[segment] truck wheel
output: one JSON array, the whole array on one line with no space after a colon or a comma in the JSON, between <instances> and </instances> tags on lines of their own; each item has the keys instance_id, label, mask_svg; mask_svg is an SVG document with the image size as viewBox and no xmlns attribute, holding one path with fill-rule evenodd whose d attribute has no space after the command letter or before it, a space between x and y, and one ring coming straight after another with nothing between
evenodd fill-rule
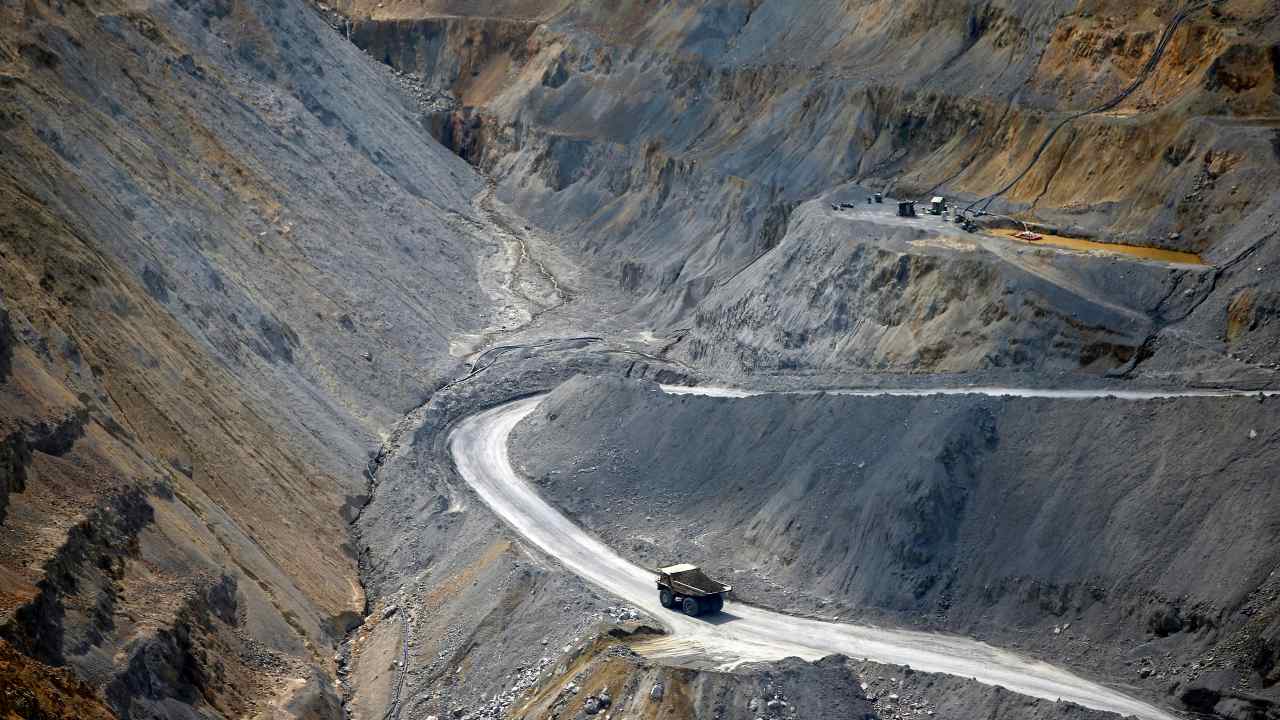
<instances>
[{"instance_id":1,"label":"truck wheel","mask_svg":"<svg viewBox=\"0 0 1280 720\"><path fill-rule=\"evenodd\" d=\"M718 613L723 610L724 600L724 595L716 595L712 601L708 612L713 613Z\"/></svg>"},{"instance_id":2,"label":"truck wheel","mask_svg":"<svg viewBox=\"0 0 1280 720\"><path fill-rule=\"evenodd\" d=\"M689 616L697 616L702 612L702 608L698 600L690 597L683 600L683 612Z\"/></svg>"},{"instance_id":3,"label":"truck wheel","mask_svg":"<svg viewBox=\"0 0 1280 720\"><path fill-rule=\"evenodd\" d=\"M660 604L665 608L671 609L675 604L674 594L668 589L660 589L660 596L659 594Z\"/></svg>"}]
</instances>

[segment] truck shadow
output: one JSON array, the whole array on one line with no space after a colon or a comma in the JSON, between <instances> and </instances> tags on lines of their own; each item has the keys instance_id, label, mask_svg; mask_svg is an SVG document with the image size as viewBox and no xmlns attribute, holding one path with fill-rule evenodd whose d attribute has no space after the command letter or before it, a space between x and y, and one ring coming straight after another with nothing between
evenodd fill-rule
<instances>
[{"instance_id":1,"label":"truck shadow","mask_svg":"<svg viewBox=\"0 0 1280 720\"><path fill-rule=\"evenodd\" d=\"M728 611L723 610L718 612L710 614L702 615L692 619L704 622L711 625L724 625L742 619L742 618Z\"/></svg>"}]
</instances>

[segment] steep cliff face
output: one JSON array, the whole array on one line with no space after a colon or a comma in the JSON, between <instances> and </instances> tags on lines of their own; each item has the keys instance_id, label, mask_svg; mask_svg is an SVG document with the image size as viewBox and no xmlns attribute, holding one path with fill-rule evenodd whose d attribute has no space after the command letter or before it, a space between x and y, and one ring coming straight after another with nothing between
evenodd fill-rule
<instances>
[{"instance_id":1,"label":"steep cliff face","mask_svg":"<svg viewBox=\"0 0 1280 720\"><path fill-rule=\"evenodd\" d=\"M482 186L469 166L434 143L388 72L344 41L299 2L213 2L137 5L28 2L0 9L0 621L0 645L27 658L16 670L36 687L18 714L39 717L40 683L75 675L118 717L342 717L333 658L336 648L365 605L348 524L367 498L367 459L391 424L455 372L450 336L486 320L475 273L492 242L475 236L470 198Z\"/></svg>"},{"instance_id":2,"label":"steep cliff face","mask_svg":"<svg viewBox=\"0 0 1280 720\"><path fill-rule=\"evenodd\" d=\"M689 0L654 8L645 3L550 2L519 16L504 5L439 8L433 3L348 3L358 31L352 37L373 55L452 90L463 107L437 124L439 136L500 179L503 195L541 224L558 230L600 269L641 299L639 312L683 328L711 290L775 248L796 205L849 181L904 196L984 197L1016 180L991 208L1111 242L1191 250L1225 266L1262 239L1275 212L1267 189L1280 168L1276 50L1280 26L1268 3L1244 0L1221 3L1037 2L756 2ZM1219 358L1225 350L1217 327L1191 326L1185 332ZM1053 132L1067 116L1108 104L1141 77L1144 83L1117 103ZM1205 313L1224 314L1234 294L1220 291L1205 305ZM865 358L826 358L821 369L864 366ZM702 317L725 313L712 300ZM954 366L985 367L956 356ZM744 355L767 347L744 346Z\"/></svg>"}]
</instances>

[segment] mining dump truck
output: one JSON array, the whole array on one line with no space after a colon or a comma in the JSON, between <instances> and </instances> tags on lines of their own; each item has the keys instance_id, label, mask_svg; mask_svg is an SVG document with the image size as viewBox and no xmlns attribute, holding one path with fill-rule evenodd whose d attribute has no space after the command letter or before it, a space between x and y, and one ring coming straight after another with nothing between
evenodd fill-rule
<instances>
[{"instance_id":1,"label":"mining dump truck","mask_svg":"<svg viewBox=\"0 0 1280 720\"><path fill-rule=\"evenodd\" d=\"M697 616L707 613L714 613L723 610L724 596L733 588L708 577L696 566L688 564L679 564L657 570L658 578L657 585L662 606L669 609L680 609L688 616Z\"/></svg>"}]
</instances>

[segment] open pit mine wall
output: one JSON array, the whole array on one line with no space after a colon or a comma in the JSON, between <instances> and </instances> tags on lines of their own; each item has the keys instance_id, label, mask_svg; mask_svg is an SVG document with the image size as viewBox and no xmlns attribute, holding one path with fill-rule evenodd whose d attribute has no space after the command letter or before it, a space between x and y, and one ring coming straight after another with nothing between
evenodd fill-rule
<instances>
[{"instance_id":1,"label":"open pit mine wall","mask_svg":"<svg viewBox=\"0 0 1280 720\"><path fill-rule=\"evenodd\" d=\"M348 524L368 498L367 460L387 428L454 372L445 337L482 315L472 292L477 258L493 247L469 234L470 197L482 187L470 166L432 141L389 71L344 41L299 0L187 0L149 5L37 1L0 7L0 646L5 686L27 690L0 700L0 715L40 716L58 696L85 704L62 709L78 717L342 717L334 658L337 645L364 612L365 601Z\"/></svg>"},{"instance_id":2,"label":"open pit mine wall","mask_svg":"<svg viewBox=\"0 0 1280 720\"><path fill-rule=\"evenodd\" d=\"M1247 398L1139 402L966 396L945 398L805 396L728 399L672 396L637 381L581 379L555 391L512 435L513 464L563 510L643 568L692 561L734 586L738 599L799 612L969 634L1076 668L1081 673L1180 697L1194 682L1214 675L1264 697L1258 717L1274 717L1280 671L1280 530L1274 517L1278 490L1268 469L1277 461L1275 407Z\"/></svg>"},{"instance_id":3,"label":"open pit mine wall","mask_svg":"<svg viewBox=\"0 0 1280 720\"><path fill-rule=\"evenodd\" d=\"M431 121L438 138L499 179L502 195L540 224L552 228L640 300L639 311L677 328L690 326L689 313L716 288L781 242L796 205L848 180L907 196L981 197L998 189L1023 169L1059 118L1107 102L1138 76L1180 3L1057 0L942 3L923 0L836 2L696 0L662 3L565 1L556 3L339 3L352 19L352 39L375 58L454 92L458 107L434 112ZM1270 190L1280 166L1280 127L1272 120L1279 112L1280 23L1269 3L1234 0L1194 11L1174 33L1146 84L1105 115L1086 117L1058 133L1032 171L992 208L1007 212L1024 211L1052 227L1113 241L1202 252L1210 263L1226 263L1252 252L1275 213ZM1228 308L1241 294L1265 316L1276 308L1274 293L1250 293L1249 281L1228 281L1204 308L1203 341L1219 342ZM929 363L879 356L874 362L894 367Z\"/></svg>"},{"instance_id":4,"label":"open pit mine wall","mask_svg":"<svg viewBox=\"0 0 1280 720\"><path fill-rule=\"evenodd\" d=\"M825 201L804 203L793 212L787 233L780 245L729 282L714 288L693 312L688 331L670 349L671 355L699 366L783 373L815 367L943 372L982 368L1035 368L1042 372L1118 372L1145 359L1144 342L1156 326L1152 318L1185 318L1212 290L1213 275L1205 270L1178 270L1136 262L1081 262L1076 258L1048 252L1023 265L980 251L954 252L964 241L930 239L915 228L887 226L834 214ZM875 243L850 243L850 232L877 239ZM1055 279L1072 276L1070 288L1056 283Z\"/></svg>"}]
</instances>

